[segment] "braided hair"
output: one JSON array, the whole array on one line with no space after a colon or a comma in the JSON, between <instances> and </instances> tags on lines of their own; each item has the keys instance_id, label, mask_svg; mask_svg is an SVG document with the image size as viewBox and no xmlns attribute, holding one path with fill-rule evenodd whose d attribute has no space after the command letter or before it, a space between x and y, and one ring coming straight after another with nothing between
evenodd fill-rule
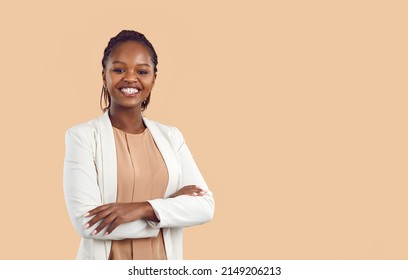
<instances>
[{"instance_id":1,"label":"braided hair","mask_svg":"<svg viewBox=\"0 0 408 280\"><path fill-rule=\"evenodd\" d=\"M139 42L147 48L150 54L151 59L154 66L154 74L156 75L157 71L158 57L156 52L153 46L143 34L136 31L130 30L123 30L116 35L116 36L111 38L107 46L104 51L104 54L102 60L102 65L104 72L106 65L107 61L113 50L120 44L124 42L131 41ZM100 98L100 107L104 112L110 108L111 102L110 96L106 87L103 85ZM150 101L150 94L142 104L142 112L146 109ZM104 102L105 106L102 105L102 99Z\"/></svg>"}]
</instances>

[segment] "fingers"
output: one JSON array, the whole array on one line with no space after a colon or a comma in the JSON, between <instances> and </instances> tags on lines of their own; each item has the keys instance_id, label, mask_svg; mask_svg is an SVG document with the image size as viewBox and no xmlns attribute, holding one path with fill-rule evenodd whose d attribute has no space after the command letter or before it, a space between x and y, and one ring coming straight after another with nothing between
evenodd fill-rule
<instances>
[{"instance_id":1,"label":"fingers","mask_svg":"<svg viewBox=\"0 0 408 280\"><path fill-rule=\"evenodd\" d=\"M117 216L114 212L114 204L106 204L108 205L103 205L96 208L88 212L85 216L85 217L90 216L95 216L90 220L89 220L87 224L84 225L84 228L89 228L91 227L100 221L102 222L98 225L98 226L92 233L93 236L109 225L115 220Z\"/></svg>"},{"instance_id":2,"label":"fingers","mask_svg":"<svg viewBox=\"0 0 408 280\"><path fill-rule=\"evenodd\" d=\"M187 194L185 195L196 196L201 196L205 194L205 193L202 189L199 188L190 190L184 194Z\"/></svg>"},{"instance_id":3,"label":"fingers","mask_svg":"<svg viewBox=\"0 0 408 280\"><path fill-rule=\"evenodd\" d=\"M95 235L101 231L106 228L105 236L109 234L117 227L122 223L127 222L127 218L124 217L125 213L128 214L129 210L124 209L129 206L126 204L111 203L97 207L89 212L84 216L90 216L95 215L92 219L88 221L88 223L84 225L85 228L89 228L93 226L97 223L100 222L100 223L92 233L92 235Z\"/></svg>"},{"instance_id":4,"label":"fingers","mask_svg":"<svg viewBox=\"0 0 408 280\"><path fill-rule=\"evenodd\" d=\"M105 210L111 206L113 204L105 204L100 206L99 206L93 209L84 215L84 217L92 216L95 215L100 212Z\"/></svg>"},{"instance_id":5,"label":"fingers","mask_svg":"<svg viewBox=\"0 0 408 280\"><path fill-rule=\"evenodd\" d=\"M199 187L195 185L192 185L184 187L185 189L185 193L183 194L194 196L201 196L205 194L206 192Z\"/></svg>"},{"instance_id":6,"label":"fingers","mask_svg":"<svg viewBox=\"0 0 408 280\"><path fill-rule=\"evenodd\" d=\"M118 218L113 215L109 215L106 219L104 219L92 233L94 235L101 231L102 230L106 227L107 227L111 224ZM105 235L109 234L106 231Z\"/></svg>"},{"instance_id":7,"label":"fingers","mask_svg":"<svg viewBox=\"0 0 408 280\"><path fill-rule=\"evenodd\" d=\"M103 227L101 229L101 225L106 224L107 218L110 214L110 212L102 212L98 214L89 221L88 222L88 223L84 225L84 228L89 228L91 227L98 222L102 220L104 221L98 226L98 228L91 234L95 234L100 231Z\"/></svg>"},{"instance_id":8,"label":"fingers","mask_svg":"<svg viewBox=\"0 0 408 280\"><path fill-rule=\"evenodd\" d=\"M205 195L206 191L203 190L199 187L195 185L189 185L182 188L170 197L172 197L173 198L182 195L196 196L200 196Z\"/></svg>"},{"instance_id":9,"label":"fingers","mask_svg":"<svg viewBox=\"0 0 408 280\"><path fill-rule=\"evenodd\" d=\"M108 235L121 224L122 224L122 223L121 219L117 218L118 219L115 219L111 225L110 225L105 234L106 235Z\"/></svg>"}]
</instances>

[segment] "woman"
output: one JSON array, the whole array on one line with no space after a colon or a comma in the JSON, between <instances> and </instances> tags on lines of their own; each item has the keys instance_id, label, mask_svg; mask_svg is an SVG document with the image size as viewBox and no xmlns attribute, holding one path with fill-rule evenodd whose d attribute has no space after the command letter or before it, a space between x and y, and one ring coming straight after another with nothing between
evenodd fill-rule
<instances>
[{"instance_id":1,"label":"woman","mask_svg":"<svg viewBox=\"0 0 408 280\"><path fill-rule=\"evenodd\" d=\"M104 52L102 63L103 68L102 72L103 84L101 98L105 101L104 114L97 119L69 128L66 134L66 153L64 165L64 192L70 218L75 228L82 237L77 259L182 259L182 228L207 222L212 219L214 208L214 200L190 153L179 130L145 118L142 113L148 106L157 74L157 55L153 47L143 34L133 31L124 30L110 40Z\"/></svg>"}]
</instances>

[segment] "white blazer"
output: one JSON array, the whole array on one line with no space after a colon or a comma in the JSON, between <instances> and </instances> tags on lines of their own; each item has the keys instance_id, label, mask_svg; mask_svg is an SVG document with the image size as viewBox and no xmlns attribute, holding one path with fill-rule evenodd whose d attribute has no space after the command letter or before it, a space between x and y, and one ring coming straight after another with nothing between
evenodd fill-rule
<instances>
[{"instance_id":1,"label":"white blazer","mask_svg":"<svg viewBox=\"0 0 408 280\"><path fill-rule=\"evenodd\" d=\"M143 118L144 124L148 127L155 142L164 159L168 171L169 179L164 199L156 199L147 201L152 205L154 211L160 222L156 223L151 221L139 220L119 225L109 236L104 236L105 229L95 235L91 234L99 223L87 229L83 227L91 218L83 216L90 210L103 204L116 202L117 188L117 173L116 150L112 126L107 112L97 119L75 126L67 130L65 137L66 145L66 152L64 164L64 193L69 215L74 227L81 237L80 247L76 259L108 259L111 247L111 240L118 240L130 238L139 238L154 237L158 235L160 228L162 228L165 247L168 259L183 259L182 238L182 228L207 222L212 219L214 211L214 202L213 197L196 165L180 131L176 128ZM184 195L173 198L168 198L185 185L197 185L203 189L208 191L205 195L196 197Z\"/></svg>"}]
</instances>

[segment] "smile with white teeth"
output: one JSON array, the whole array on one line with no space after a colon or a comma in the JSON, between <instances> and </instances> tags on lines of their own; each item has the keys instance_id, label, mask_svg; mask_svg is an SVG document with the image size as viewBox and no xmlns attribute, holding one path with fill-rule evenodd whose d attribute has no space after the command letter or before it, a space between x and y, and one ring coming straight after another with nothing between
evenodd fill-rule
<instances>
[{"instance_id":1,"label":"smile with white teeth","mask_svg":"<svg viewBox=\"0 0 408 280\"><path fill-rule=\"evenodd\" d=\"M121 91L122 92L125 94L130 95L138 93L138 89L134 88L122 88Z\"/></svg>"}]
</instances>

